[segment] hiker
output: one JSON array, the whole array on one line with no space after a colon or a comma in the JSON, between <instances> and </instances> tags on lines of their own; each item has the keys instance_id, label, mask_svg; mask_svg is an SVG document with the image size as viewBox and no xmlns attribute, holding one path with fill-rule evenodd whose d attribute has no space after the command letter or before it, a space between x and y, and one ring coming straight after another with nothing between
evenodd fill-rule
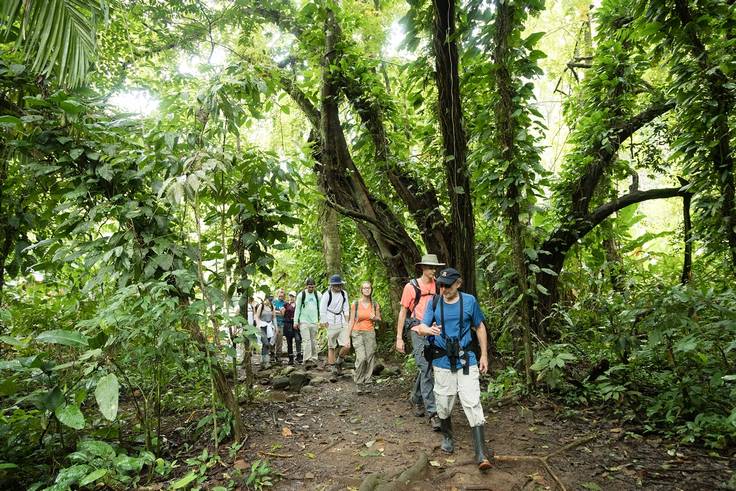
<instances>
[{"instance_id":1,"label":"hiker","mask_svg":"<svg viewBox=\"0 0 736 491\"><path fill-rule=\"evenodd\" d=\"M288 293L289 299L284 308L284 335L287 341L287 345L288 365L294 365L294 346L296 349L296 364L302 364L302 338L299 329L294 327L294 317L296 305L296 294L293 290Z\"/></svg>"},{"instance_id":2,"label":"hiker","mask_svg":"<svg viewBox=\"0 0 736 491\"><path fill-rule=\"evenodd\" d=\"M276 330L275 347L273 355L273 360L276 364L280 364L280 360L283 350L284 319L284 315L286 302L284 289L280 288L277 293L277 297L273 302L275 313L275 324Z\"/></svg>"},{"instance_id":3,"label":"hiker","mask_svg":"<svg viewBox=\"0 0 736 491\"><path fill-rule=\"evenodd\" d=\"M410 328L419 324L424 315L427 304L437 292L435 280L435 273L437 268L446 265L438 261L436 254L425 254L417 265L422 270L421 277L413 279L404 286L397 323L396 350L401 353L405 353L407 339L411 339L412 347L412 354L415 360L418 371L410 398L410 403L413 407L415 416L420 417L426 414L434 431L440 431L440 422L437 416L433 387L432 371L428 369L428 363L424 357L423 351L428 341Z\"/></svg>"},{"instance_id":4,"label":"hiker","mask_svg":"<svg viewBox=\"0 0 736 491\"><path fill-rule=\"evenodd\" d=\"M458 291L463 282L460 273L451 267L441 270L436 280L441 291L426 308L421 324L412 328L417 333L428 338L429 345L425 353L426 358L431 361L434 377L434 393L443 436L441 450L452 454L454 446L450 415L458 394L472 432L476 462L480 470L487 470L492 466L486 453L492 458L493 454L485 448L484 424L485 420L480 398L479 375L488 371L487 335L483 314L475 297ZM480 360L476 359L472 331L474 329L480 349Z\"/></svg>"},{"instance_id":5,"label":"hiker","mask_svg":"<svg viewBox=\"0 0 736 491\"><path fill-rule=\"evenodd\" d=\"M262 344L261 351L261 367L265 369L269 367L270 363L270 352L275 340L276 334L276 329L274 323L274 309L271 296L266 296L263 301L256 307L255 318L257 326L261 328L261 340Z\"/></svg>"},{"instance_id":6,"label":"hiker","mask_svg":"<svg viewBox=\"0 0 736 491\"><path fill-rule=\"evenodd\" d=\"M318 325L320 318L320 303L321 295L315 289L315 281L310 277L305 280L305 289L300 292L297 296L295 304L294 323L294 328L298 330L302 338L303 354L304 368L312 368L316 367L318 359L317 333Z\"/></svg>"},{"instance_id":7,"label":"hiker","mask_svg":"<svg viewBox=\"0 0 736 491\"><path fill-rule=\"evenodd\" d=\"M375 328L377 321L381 320L380 306L372 298L372 284L366 280L361 286L361 295L360 300L354 302L351 308L349 325L351 334L352 346L356 354L355 365L353 379L356 385L356 394L362 394L369 391L364 386L370 382L375 364L376 340ZM339 359L343 359L349 351L349 346L341 348Z\"/></svg>"},{"instance_id":8,"label":"hiker","mask_svg":"<svg viewBox=\"0 0 736 491\"><path fill-rule=\"evenodd\" d=\"M338 345L343 346L349 346L350 340L350 333L348 324L349 306L348 296L343 288L344 283L340 275L336 274L330 277L329 284L329 288L323 293L320 304L321 327L327 327L328 351L327 363L330 367L334 375L340 375L343 361L341 357L336 357L336 349Z\"/></svg>"}]
</instances>

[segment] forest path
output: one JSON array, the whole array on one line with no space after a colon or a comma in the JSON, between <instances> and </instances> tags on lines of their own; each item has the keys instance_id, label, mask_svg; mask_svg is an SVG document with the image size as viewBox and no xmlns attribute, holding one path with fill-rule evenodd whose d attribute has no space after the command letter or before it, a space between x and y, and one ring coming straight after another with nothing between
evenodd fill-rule
<instances>
[{"instance_id":1,"label":"forest path","mask_svg":"<svg viewBox=\"0 0 736 491\"><path fill-rule=\"evenodd\" d=\"M478 471L473 460L473 447L467 422L458 401L453 414L456 449L454 454L446 455L439 450L440 434L432 432L427 420L413 415L407 401L411 380L407 377L375 377L371 394L358 395L348 373L332 384L326 371L312 370L310 374L318 384L299 393L268 390L265 400L248 408L249 438L233 460L233 465L247 473L255 460L267 460L271 467L275 490L358 490L368 475L379 473L393 477L416 462L424 451L431 463L412 484L396 489L501 490L561 489L613 490L634 489L721 489L733 476L734 461L706 456L702 449L668 450L660 438L638 436L610 421L598 419L593 412L572 411L543 400L494 402L485 403L488 446L500 457L492 470L484 474ZM210 481L205 483L205 490L215 485L218 479L210 473ZM528 458L553 454L544 466L543 460Z\"/></svg>"}]
</instances>

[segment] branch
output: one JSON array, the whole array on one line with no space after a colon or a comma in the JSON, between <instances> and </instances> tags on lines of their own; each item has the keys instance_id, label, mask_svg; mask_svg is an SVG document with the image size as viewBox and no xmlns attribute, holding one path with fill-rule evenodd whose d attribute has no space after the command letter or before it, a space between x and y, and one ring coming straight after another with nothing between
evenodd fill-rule
<instances>
[{"instance_id":1,"label":"branch","mask_svg":"<svg viewBox=\"0 0 736 491\"><path fill-rule=\"evenodd\" d=\"M617 132L617 140L614 144L613 154L617 151L620 144L644 126L660 116L673 109L677 104L673 101L655 103L651 106L615 128Z\"/></svg>"},{"instance_id":2,"label":"branch","mask_svg":"<svg viewBox=\"0 0 736 491\"><path fill-rule=\"evenodd\" d=\"M602 222L613 213L633 204L655 199L662 199L680 196L681 198L691 194L682 187L673 187L641 191L636 191L620 197L595 209L583 223L584 223L580 230L579 237L583 236L593 228Z\"/></svg>"}]
</instances>

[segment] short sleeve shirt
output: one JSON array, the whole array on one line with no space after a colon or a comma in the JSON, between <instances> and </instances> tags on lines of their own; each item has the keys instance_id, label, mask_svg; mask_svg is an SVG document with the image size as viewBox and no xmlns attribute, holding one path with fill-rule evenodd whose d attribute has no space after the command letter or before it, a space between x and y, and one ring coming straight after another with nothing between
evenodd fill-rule
<instances>
[{"instance_id":1,"label":"short sleeve shirt","mask_svg":"<svg viewBox=\"0 0 736 491\"><path fill-rule=\"evenodd\" d=\"M416 291L411 283L407 283L404 288L401 299L400 304L407 309L408 315L417 319L422 319L424 315L427 304L431 301L432 297L436 292L436 284L434 280L430 284L425 284L419 280L416 281L420 289L420 299L415 311L411 314L414 308L414 303L416 299Z\"/></svg>"},{"instance_id":2,"label":"short sleeve shirt","mask_svg":"<svg viewBox=\"0 0 736 491\"><path fill-rule=\"evenodd\" d=\"M478 327L485 318L474 296L461 292L463 303L463 323L462 334L460 327L460 301L450 304L444 303L444 336L429 336L428 340L436 346L445 349L445 338L461 337L460 344L461 349L467 349L470 344L472 338L470 326ZM433 312L431 306L425 311L422 323L430 327L434 323L441 324L441 317L440 302L444 302L441 296ZM440 368L450 369L450 361L446 355L433 360L433 366ZM476 365L477 361L474 353L469 351L468 362L470 366ZM457 368L462 368L460 360L458 360Z\"/></svg>"}]
</instances>

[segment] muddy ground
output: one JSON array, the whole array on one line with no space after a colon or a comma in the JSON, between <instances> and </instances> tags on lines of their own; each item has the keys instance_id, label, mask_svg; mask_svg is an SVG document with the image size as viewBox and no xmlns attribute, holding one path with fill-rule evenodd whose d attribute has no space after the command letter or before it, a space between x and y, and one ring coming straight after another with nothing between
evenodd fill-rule
<instances>
[{"instance_id":1,"label":"muddy ground","mask_svg":"<svg viewBox=\"0 0 736 491\"><path fill-rule=\"evenodd\" d=\"M335 382L330 382L328 371L313 370L309 373L317 382L298 393L270 389L274 373L262 372L258 379L265 392L264 400L247 408L248 439L234 457L223 454L223 463L211 469L202 488L209 489L232 478L234 468L246 475L256 460L267 461L274 490L371 490L378 473L387 482L395 485L401 472L415 464L421 469L410 483L401 483L394 489L437 490L531 490L538 489L615 490L640 489L663 490L695 490L734 489L736 461L733 456L709 456L704 449L678 446L659 437L641 436L601 416L600 411L569 410L544 399L486 401L486 437L496 456L495 468L485 474L478 471L472 459L472 441L466 420L458 401L453 416L456 438L456 452L448 456L439 450L440 434L432 432L427 420L413 415L407 401L411 380L400 375L376 378L370 394L358 395L348 372ZM423 453L427 455L429 464L421 467Z\"/></svg>"}]
</instances>

